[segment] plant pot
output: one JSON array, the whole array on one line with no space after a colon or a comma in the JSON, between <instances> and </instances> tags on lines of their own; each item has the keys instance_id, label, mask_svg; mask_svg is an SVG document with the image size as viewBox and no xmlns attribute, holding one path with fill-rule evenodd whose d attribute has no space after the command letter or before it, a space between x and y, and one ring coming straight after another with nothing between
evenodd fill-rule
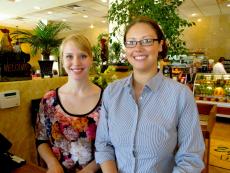
<instances>
[{"instance_id":1,"label":"plant pot","mask_svg":"<svg viewBox=\"0 0 230 173\"><path fill-rule=\"evenodd\" d=\"M52 72L53 66L53 62L55 61L51 60L39 60L38 62L40 67L41 75L42 78L44 78L44 76L50 76L52 79L53 75L53 70Z\"/></svg>"},{"instance_id":2,"label":"plant pot","mask_svg":"<svg viewBox=\"0 0 230 173\"><path fill-rule=\"evenodd\" d=\"M116 65L114 66L117 72L125 72L129 71L129 67L126 65Z\"/></svg>"}]
</instances>

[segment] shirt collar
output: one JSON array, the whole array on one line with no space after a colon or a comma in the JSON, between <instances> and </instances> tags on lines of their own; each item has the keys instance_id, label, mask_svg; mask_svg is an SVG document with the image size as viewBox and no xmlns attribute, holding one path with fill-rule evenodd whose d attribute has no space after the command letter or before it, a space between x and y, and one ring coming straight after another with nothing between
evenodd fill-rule
<instances>
[{"instance_id":1,"label":"shirt collar","mask_svg":"<svg viewBox=\"0 0 230 173\"><path fill-rule=\"evenodd\" d=\"M159 89L162 84L164 76L163 76L162 72L159 72L154 76L147 82L146 86L151 89L151 90L155 92Z\"/></svg>"},{"instance_id":2,"label":"shirt collar","mask_svg":"<svg viewBox=\"0 0 230 173\"><path fill-rule=\"evenodd\" d=\"M163 76L162 72L159 71L159 72L148 81L145 86L146 87L150 89L155 92L159 89L163 81L164 76ZM131 88L132 86L133 77L133 73L131 73L127 78L127 80L125 82L124 87L127 87Z\"/></svg>"}]
</instances>

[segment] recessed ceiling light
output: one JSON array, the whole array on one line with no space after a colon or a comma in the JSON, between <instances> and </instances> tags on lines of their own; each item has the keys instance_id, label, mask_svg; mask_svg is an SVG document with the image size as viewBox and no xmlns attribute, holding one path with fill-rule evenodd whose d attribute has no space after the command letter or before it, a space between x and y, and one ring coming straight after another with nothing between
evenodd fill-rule
<instances>
[{"instance_id":1,"label":"recessed ceiling light","mask_svg":"<svg viewBox=\"0 0 230 173\"><path fill-rule=\"evenodd\" d=\"M104 20L101 21L102 23L106 23L106 21Z\"/></svg>"},{"instance_id":2,"label":"recessed ceiling light","mask_svg":"<svg viewBox=\"0 0 230 173\"><path fill-rule=\"evenodd\" d=\"M41 9L41 7L37 6L32 7L37 10Z\"/></svg>"},{"instance_id":3,"label":"recessed ceiling light","mask_svg":"<svg viewBox=\"0 0 230 173\"><path fill-rule=\"evenodd\" d=\"M94 27L93 23L92 25L91 23L90 28L93 29Z\"/></svg>"},{"instance_id":4,"label":"recessed ceiling light","mask_svg":"<svg viewBox=\"0 0 230 173\"><path fill-rule=\"evenodd\" d=\"M47 14L53 14L53 12L52 11L48 11Z\"/></svg>"},{"instance_id":5,"label":"recessed ceiling light","mask_svg":"<svg viewBox=\"0 0 230 173\"><path fill-rule=\"evenodd\" d=\"M88 16L86 15L83 16L84 18L88 18Z\"/></svg>"},{"instance_id":6,"label":"recessed ceiling light","mask_svg":"<svg viewBox=\"0 0 230 173\"><path fill-rule=\"evenodd\" d=\"M196 13L192 13L191 16L193 16L193 17L198 15Z\"/></svg>"},{"instance_id":7,"label":"recessed ceiling light","mask_svg":"<svg viewBox=\"0 0 230 173\"><path fill-rule=\"evenodd\" d=\"M225 6L230 7L230 3Z\"/></svg>"},{"instance_id":8,"label":"recessed ceiling light","mask_svg":"<svg viewBox=\"0 0 230 173\"><path fill-rule=\"evenodd\" d=\"M67 21L65 20L67 19L62 19L63 22Z\"/></svg>"},{"instance_id":9,"label":"recessed ceiling light","mask_svg":"<svg viewBox=\"0 0 230 173\"><path fill-rule=\"evenodd\" d=\"M197 22L201 22L202 20L200 17L197 21Z\"/></svg>"},{"instance_id":10,"label":"recessed ceiling light","mask_svg":"<svg viewBox=\"0 0 230 173\"><path fill-rule=\"evenodd\" d=\"M0 20L4 20L8 18L10 18L10 16L5 14L0 14Z\"/></svg>"}]
</instances>

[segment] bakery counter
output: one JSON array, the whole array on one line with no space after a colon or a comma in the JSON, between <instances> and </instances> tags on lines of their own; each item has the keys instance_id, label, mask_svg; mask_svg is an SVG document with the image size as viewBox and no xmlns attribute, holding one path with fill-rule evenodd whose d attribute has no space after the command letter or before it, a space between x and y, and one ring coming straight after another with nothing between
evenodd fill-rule
<instances>
[{"instance_id":1,"label":"bakery counter","mask_svg":"<svg viewBox=\"0 0 230 173\"><path fill-rule=\"evenodd\" d=\"M230 118L230 103L216 102L212 101L196 100L196 103L207 104L216 105L217 107L217 112L216 116L219 117L221 117Z\"/></svg>"},{"instance_id":2,"label":"bakery counter","mask_svg":"<svg viewBox=\"0 0 230 173\"><path fill-rule=\"evenodd\" d=\"M197 103L203 103L208 104L217 105L217 115L215 116L221 117L225 117L230 118L230 74L222 74L202 73L198 73L196 76L194 83L193 89L194 95L195 98Z\"/></svg>"}]
</instances>

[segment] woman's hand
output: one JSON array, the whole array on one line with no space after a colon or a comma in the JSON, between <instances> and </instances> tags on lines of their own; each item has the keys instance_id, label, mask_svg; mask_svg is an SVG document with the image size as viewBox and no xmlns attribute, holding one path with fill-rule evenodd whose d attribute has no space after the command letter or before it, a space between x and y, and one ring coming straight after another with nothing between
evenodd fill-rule
<instances>
[{"instance_id":1,"label":"woman's hand","mask_svg":"<svg viewBox=\"0 0 230 173\"><path fill-rule=\"evenodd\" d=\"M48 167L47 173L64 173L64 171L62 167L58 161L53 161L55 162L50 163L47 165Z\"/></svg>"},{"instance_id":2,"label":"woman's hand","mask_svg":"<svg viewBox=\"0 0 230 173\"><path fill-rule=\"evenodd\" d=\"M81 170L75 172L78 173L96 173L100 168L100 166L96 164L95 160L94 160L91 162Z\"/></svg>"},{"instance_id":3,"label":"woman's hand","mask_svg":"<svg viewBox=\"0 0 230 173\"><path fill-rule=\"evenodd\" d=\"M47 143L43 143L38 146L38 151L41 157L45 162L48 168L47 173L64 173L64 171L61 165L53 153L50 147Z\"/></svg>"}]
</instances>

